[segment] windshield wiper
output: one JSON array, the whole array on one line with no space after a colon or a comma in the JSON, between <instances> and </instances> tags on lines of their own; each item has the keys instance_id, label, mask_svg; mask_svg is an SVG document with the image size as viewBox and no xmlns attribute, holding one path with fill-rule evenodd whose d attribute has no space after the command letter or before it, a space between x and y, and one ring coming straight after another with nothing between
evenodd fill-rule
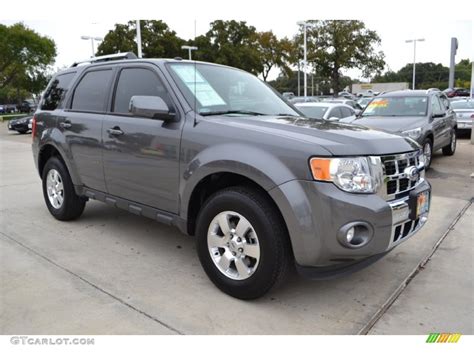
<instances>
[{"instance_id":1,"label":"windshield wiper","mask_svg":"<svg viewBox=\"0 0 474 355\"><path fill-rule=\"evenodd\" d=\"M205 116L217 115L234 114L242 114L255 116L259 116L266 115L266 114L258 112L245 110L222 110L220 111L215 111L203 112L199 113L200 115Z\"/></svg>"}]
</instances>

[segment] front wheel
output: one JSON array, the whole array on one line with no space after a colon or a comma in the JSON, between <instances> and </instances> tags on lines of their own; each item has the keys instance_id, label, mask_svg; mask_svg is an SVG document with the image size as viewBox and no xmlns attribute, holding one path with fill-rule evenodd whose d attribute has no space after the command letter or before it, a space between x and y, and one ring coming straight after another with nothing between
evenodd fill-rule
<instances>
[{"instance_id":1,"label":"front wheel","mask_svg":"<svg viewBox=\"0 0 474 355\"><path fill-rule=\"evenodd\" d=\"M451 139L450 143L446 146L442 148L443 155L447 156L451 156L455 154L457 141L456 130L453 129L451 133Z\"/></svg>"},{"instance_id":2,"label":"front wheel","mask_svg":"<svg viewBox=\"0 0 474 355\"><path fill-rule=\"evenodd\" d=\"M199 214L197 222L197 250L202 265L210 280L222 291L234 297L241 299L254 299L262 296L278 283L282 281L291 264L291 252L286 228L278 211L263 194L252 189L243 187L232 187L217 192L208 199Z\"/></svg>"},{"instance_id":3,"label":"front wheel","mask_svg":"<svg viewBox=\"0 0 474 355\"><path fill-rule=\"evenodd\" d=\"M43 172L42 177L43 193L46 204L49 211L56 219L65 221L78 218L82 213L85 207L86 200L82 197L76 195L73 184L67 169L63 161L57 157L51 157L46 163Z\"/></svg>"},{"instance_id":4,"label":"front wheel","mask_svg":"<svg viewBox=\"0 0 474 355\"><path fill-rule=\"evenodd\" d=\"M423 151L425 162L425 168L428 170L431 164L433 148L432 147L432 143L431 139L427 138L423 143Z\"/></svg>"}]
</instances>

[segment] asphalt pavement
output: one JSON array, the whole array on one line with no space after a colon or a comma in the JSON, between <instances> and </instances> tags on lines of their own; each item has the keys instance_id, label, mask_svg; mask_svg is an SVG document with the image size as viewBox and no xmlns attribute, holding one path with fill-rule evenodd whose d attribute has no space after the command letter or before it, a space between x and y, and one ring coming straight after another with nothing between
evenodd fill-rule
<instances>
[{"instance_id":1,"label":"asphalt pavement","mask_svg":"<svg viewBox=\"0 0 474 355\"><path fill-rule=\"evenodd\" d=\"M31 152L30 137L7 132L5 122L0 125L0 334L360 334L425 334L434 331L473 333L473 289L472 197L472 145L467 137L460 140L457 153L452 157L434 156L433 168L427 175L433 186L432 206L429 220L422 230L372 266L346 277L325 281L311 281L293 274L286 284L259 300L247 302L234 299L218 291L204 274L197 257L193 238L180 234L176 229L93 201L89 202L82 217L74 222L59 222L49 214L44 204L39 176L35 170Z\"/></svg>"}]
</instances>

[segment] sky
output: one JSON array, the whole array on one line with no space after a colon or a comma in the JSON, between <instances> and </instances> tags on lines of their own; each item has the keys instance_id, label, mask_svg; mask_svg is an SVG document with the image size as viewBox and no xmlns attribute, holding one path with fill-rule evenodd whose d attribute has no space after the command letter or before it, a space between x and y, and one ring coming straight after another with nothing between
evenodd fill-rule
<instances>
[{"instance_id":1,"label":"sky","mask_svg":"<svg viewBox=\"0 0 474 355\"><path fill-rule=\"evenodd\" d=\"M329 11L316 7L314 11L291 11L275 2L270 15L263 17L259 9L250 12L245 5L218 11L212 7L208 12L204 6L198 11L181 11L184 6L182 1L174 5L166 5L165 11L131 11L124 12L116 8L113 12L108 11L106 16L98 16L100 10L85 13L78 10L77 16L53 16L47 11L43 13L41 8L23 18L0 19L0 23L8 25L21 21L39 33L53 38L57 45L58 54L55 65L56 68L67 66L78 60L89 58L91 54L91 42L80 39L82 35L104 37L109 30L113 29L115 23L124 23L133 18L162 20L182 38L187 39L207 32L210 22L216 19L233 19L245 21L260 31L272 30L278 37L292 37L298 30L296 21L315 19L347 18L345 10ZM378 6L375 13L370 11L365 6L364 11L353 9L354 18L363 20L368 28L376 31L381 38L381 50L385 53L386 69L397 70L413 60L413 45L405 43L405 39L424 38L425 41L417 44L417 62L433 62L449 66L450 44L451 37L457 37L459 44L456 61L467 58L474 59L474 51L473 20L468 18L456 18L452 16L439 17L444 13L438 12L431 15L411 17L403 15L404 0L397 0L401 8L391 10ZM358 79L361 73L355 69L344 73ZM364 5L368 0L360 0L356 2L348 2L349 6L356 4ZM275 69L270 76L271 80L279 74ZM64 14L66 9L56 8L54 11ZM346 4L345 0L338 0L342 9ZM417 7L413 9L416 16ZM183 50L183 58L187 54Z\"/></svg>"}]
</instances>

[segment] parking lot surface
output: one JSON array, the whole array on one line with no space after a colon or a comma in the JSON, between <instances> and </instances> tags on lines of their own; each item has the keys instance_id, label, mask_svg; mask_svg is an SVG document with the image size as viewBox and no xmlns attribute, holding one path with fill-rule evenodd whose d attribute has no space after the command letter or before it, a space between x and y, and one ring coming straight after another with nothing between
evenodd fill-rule
<instances>
[{"instance_id":1,"label":"parking lot surface","mask_svg":"<svg viewBox=\"0 0 474 355\"><path fill-rule=\"evenodd\" d=\"M94 201L89 202L82 217L74 222L60 222L51 217L44 204L40 182L31 154L30 137L7 132L5 122L0 125L0 333L5 334L330 334L372 333L377 334L424 334L435 331L472 333L474 316L472 306L473 285L472 208L468 207L473 196L472 183L472 146L467 138L459 140L458 153L453 157L434 156L433 168L427 175L434 188L430 218L423 230L398 247L377 263L359 272L346 277L325 281L311 281L292 274L286 284L259 300L247 302L234 299L218 291L204 274L197 257L193 238L180 234L177 230ZM436 311L447 303L464 312Z\"/></svg>"}]
</instances>

